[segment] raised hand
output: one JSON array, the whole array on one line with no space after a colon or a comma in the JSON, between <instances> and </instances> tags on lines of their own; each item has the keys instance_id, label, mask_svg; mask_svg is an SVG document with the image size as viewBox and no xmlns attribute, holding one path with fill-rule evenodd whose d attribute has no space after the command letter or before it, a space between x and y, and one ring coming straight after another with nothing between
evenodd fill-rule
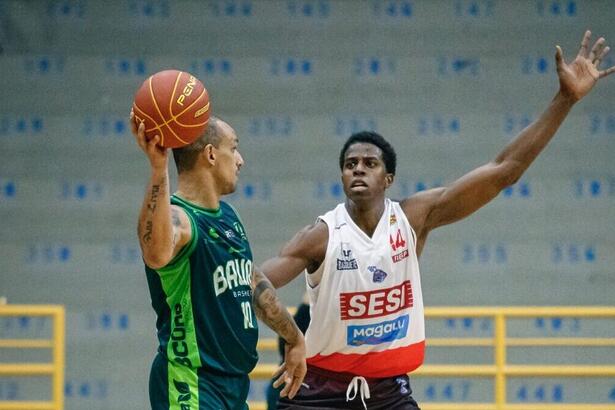
<instances>
[{"instance_id":1,"label":"raised hand","mask_svg":"<svg viewBox=\"0 0 615 410\"><path fill-rule=\"evenodd\" d=\"M599 66L605 56L609 53L610 47L605 45L605 40L602 36L594 43L590 50L589 48L591 33L588 29L585 33L578 53L576 57L571 63L567 64L564 60L562 49L558 45L555 58L558 76L560 81L560 92L567 97L571 98L575 102L584 97L593 87L599 79L607 76L615 71L615 66L600 71Z\"/></svg>"},{"instance_id":2,"label":"raised hand","mask_svg":"<svg viewBox=\"0 0 615 410\"><path fill-rule=\"evenodd\" d=\"M134 113L131 108L129 122L131 126L131 130L139 147L141 148L148 157L150 163L153 168L166 168L168 165L168 149L162 147L158 144L160 140L160 136L156 135L152 138L148 140L145 136L145 125L142 121L138 127L134 119Z\"/></svg>"}]
</instances>

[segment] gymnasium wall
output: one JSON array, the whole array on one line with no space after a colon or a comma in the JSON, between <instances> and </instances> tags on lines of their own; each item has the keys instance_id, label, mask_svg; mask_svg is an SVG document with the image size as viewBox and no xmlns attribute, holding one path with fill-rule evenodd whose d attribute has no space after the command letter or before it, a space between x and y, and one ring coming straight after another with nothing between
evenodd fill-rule
<instances>
[{"instance_id":1,"label":"gymnasium wall","mask_svg":"<svg viewBox=\"0 0 615 410\"><path fill-rule=\"evenodd\" d=\"M275 1L239 0L186 1L152 0L68 0L28 1L2 0L0 6L0 293L11 303L59 303L67 306L67 410L146 410L148 370L156 348L155 325L136 236L137 217L149 172L148 163L129 132L127 119L134 92L149 74L171 67L189 71L201 79L209 91L213 112L236 128L245 162L237 192L228 198L239 210L247 228L257 264L272 256L298 230L343 200L338 162L339 148L352 132L373 128L392 142L398 152L398 172L389 196L400 198L447 183L495 157L501 148L543 111L558 89L553 57L558 43L569 62L577 52L584 30L589 28L615 45L615 8L611 1L555 0L373 0L369 1L299 0ZM521 180L476 214L459 223L432 232L421 259L425 305L613 305L615 288L615 76L601 81L591 95L575 107L551 144ZM615 381L606 379L580 390L568 381L545 384L547 401L563 401L589 394L591 400L615 402ZM45 397L46 380L0 379L0 400ZM40 319L0 318L0 337L34 336L48 331L49 324ZM581 335L585 324L573 318L528 321L528 333ZM444 331L478 334L492 331L488 323L452 320L440 324ZM415 387L418 401L447 399L437 382ZM297 304L305 283L298 279L279 292L287 305ZM450 400L463 400L468 390L487 392L487 387L454 381ZM256 383L250 398L262 399L263 383ZM604 66L615 65L615 54L611 53ZM10 354L0 350L0 361L10 361ZM538 388L530 381L525 386L532 393ZM574 357L574 351L561 351L562 357Z\"/></svg>"}]
</instances>

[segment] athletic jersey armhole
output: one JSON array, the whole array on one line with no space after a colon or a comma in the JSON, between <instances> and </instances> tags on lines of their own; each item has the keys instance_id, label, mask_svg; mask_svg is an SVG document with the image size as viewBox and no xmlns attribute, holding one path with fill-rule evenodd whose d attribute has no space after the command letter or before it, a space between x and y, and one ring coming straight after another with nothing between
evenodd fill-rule
<instances>
[{"instance_id":1,"label":"athletic jersey armhole","mask_svg":"<svg viewBox=\"0 0 615 410\"><path fill-rule=\"evenodd\" d=\"M188 217L190 221L191 229L191 238L190 242L185 245L180 251L167 265L161 268L156 271L163 273L174 270L177 266L185 261L193 252L198 242L198 231L196 227L196 222L190 212L189 212L184 209L182 209Z\"/></svg>"},{"instance_id":2,"label":"athletic jersey armhole","mask_svg":"<svg viewBox=\"0 0 615 410\"><path fill-rule=\"evenodd\" d=\"M414 247L416 251L417 239L416 234L414 229L407 216L403 210L400 203L392 201L396 206L396 208L399 212L402 217L408 225L410 229L413 239Z\"/></svg>"}]
</instances>

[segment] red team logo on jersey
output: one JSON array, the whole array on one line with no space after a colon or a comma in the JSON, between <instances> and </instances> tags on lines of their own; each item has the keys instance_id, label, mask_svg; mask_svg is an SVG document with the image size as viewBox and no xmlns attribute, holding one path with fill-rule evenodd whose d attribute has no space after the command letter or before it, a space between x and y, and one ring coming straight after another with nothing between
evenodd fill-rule
<instances>
[{"instance_id":1,"label":"red team logo on jersey","mask_svg":"<svg viewBox=\"0 0 615 410\"><path fill-rule=\"evenodd\" d=\"M399 228L394 241L393 236L390 236L390 244L392 249L394 253L392 257L393 262L396 263L408 257L409 253L406 247L406 241L403 237ZM400 252L395 254L399 249L404 249Z\"/></svg>"},{"instance_id":2,"label":"red team logo on jersey","mask_svg":"<svg viewBox=\"0 0 615 410\"><path fill-rule=\"evenodd\" d=\"M413 298L411 282L407 280L396 286L373 291L346 293L340 293L340 300L341 320L364 319L389 315L402 310L413 306Z\"/></svg>"}]
</instances>

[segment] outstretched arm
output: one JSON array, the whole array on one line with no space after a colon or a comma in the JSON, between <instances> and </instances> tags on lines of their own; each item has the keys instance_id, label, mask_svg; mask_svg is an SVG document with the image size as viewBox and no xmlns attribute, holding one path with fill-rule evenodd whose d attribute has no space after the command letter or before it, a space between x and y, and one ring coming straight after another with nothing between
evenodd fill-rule
<instances>
[{"instance_id":1,"label":"outstretched arm","mask_svg":"<svg viewBox=\"0 0 615 410\"><path fill-rule=\"evenodd\" d=\"M143 122L137 127L133 119L134 115L131 110L130 119L131 127L137 143L147 156L150 163L151 173L139 216L138 227L138 235L144 261L150 267L155 269L163 267L169 263L172 259L192 237L190 222L184 211L170 204L170 190L168 168L168 150L157 145L160 136L155 137L148 141L145 137Z\"/></svg>"},{"instance_id":2,"label":"outstretched arm","mask_svg":"<svg viewBox=\"0 0 615 410\"><path fill-rule=\"evenodd\" d=\"M274 383L274 388L284 383L284 387L280 393L281 397L293 398L299 389L307 370L305 358L306 354L304 336L287 310L280 301L272 284L256 266L253 271L253 306L257 317L284 339L286 343L285 349L285 360L275 373L274 377L279 377Z\"/></svg>"},{"instance_id":3,"label":"outstretched arm","mask_svg":"<svg viewBox=\"0 0 615 410\"><path fill-rule=\"evenodd\" d=\"M430 230L459 220L473 213L497 196L501 190L517 181L553 137L574 104L590 92L597 81L615 71L615 66L599 72L598 66L609 51L603 38L598 39L590 50L588 46L591 34L588 30L584 36L580 49L575 59L568 65L564 60L562 50L558 45L555 58L560 85L559 91L541 116L518 135L490 162L468 173L448 186L422 192L402 201L402 206L418 236L417 251L420 252Z\"/></svg>"},{"instance_id":4,"label":"outstretched arm","mask_svg":"<svg viewBox=\"0 0 615 410\"><path fill-rule=\"evenodd\" d=\"M266 261L262 265L262 269L273 285L277 288L284 286L295 278L306 269L310 273L315 271L320 265L325 257L328 240L328 228L325 223L319 221L313 225L307 226L302 229L283 247L278 256L272 258ZM316 286L318 279L312 278L311 284Z\"/></svg>"}]
</instances>

